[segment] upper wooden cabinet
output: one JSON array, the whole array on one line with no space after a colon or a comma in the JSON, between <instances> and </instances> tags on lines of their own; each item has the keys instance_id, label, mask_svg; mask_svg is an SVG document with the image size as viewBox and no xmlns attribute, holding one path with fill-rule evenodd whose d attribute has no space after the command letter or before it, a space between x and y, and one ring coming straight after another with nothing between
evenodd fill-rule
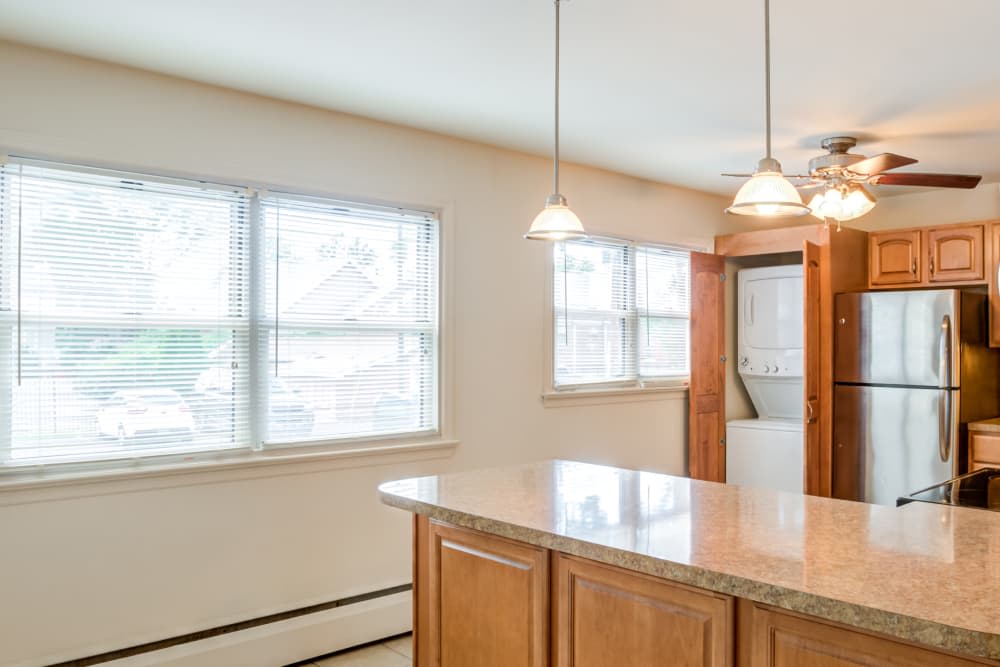
<instances>
[{"instance_id":1,"label":"upper wooden cabinet","mask_svg":"<svg viewBox=\"0 0 1000 667\"><path fill-rule=\"evenodd\" d=\"M872 232L869 236L869 283L871 287L904 287L982 283L986 281L987 246L985 222L945 226Z\"/></svg>"},{"instance_id":2,"label":"upper wooden cabinet","mask_svg":"<svg viewBox=\"0 0 1000 667\"><path fill-rule=\"evenodd\" d=\"M869 235L870 281L873 286L916 284L921 282L921 230L905 230L903 231L874 232Z\"/></svg>"},{"instance_id":3,"label":"upper wooden cabinet","mask_svg":"<svg viewBox=\"0 0 1000 667\"><path fill-rule=\"evenodd\" d=\"M984 236L984 225L970 225L958 227L934 228L927 230L928 248L929 252L928 275L929 282L979 281L984 280L984 257L985 253Z\"/></svg>"}]
</instances>

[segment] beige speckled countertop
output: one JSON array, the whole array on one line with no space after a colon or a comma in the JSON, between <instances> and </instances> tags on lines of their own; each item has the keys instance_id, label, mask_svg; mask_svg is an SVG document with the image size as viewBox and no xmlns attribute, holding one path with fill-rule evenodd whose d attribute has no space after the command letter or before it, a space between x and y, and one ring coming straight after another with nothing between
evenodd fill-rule
<instances>
[{"instance_id":1,"label":"beige speckled countertop","mask_svg":"<svg viewBox=\"0 0 1000 667\"><path fill-rule=\"evenodd\" d=\"M451 523L707 589L741 597L964 654L1000 660L1000 513L915 502L900 508L873 505L690 480L686 478L565 461L550 462L388 482L379 488L384 503Z\"/></svg>"},{"instance_id":2,"label":"beige speckled countertop","mask_svg":"<svg viewBox=\"0 0 1000 667\"><path fill-rule=\"evenodd\" d=\"M1000 433L1000 417L968 423L968 429L971 431L995 433Z\"/></svg>"}]
</instances>

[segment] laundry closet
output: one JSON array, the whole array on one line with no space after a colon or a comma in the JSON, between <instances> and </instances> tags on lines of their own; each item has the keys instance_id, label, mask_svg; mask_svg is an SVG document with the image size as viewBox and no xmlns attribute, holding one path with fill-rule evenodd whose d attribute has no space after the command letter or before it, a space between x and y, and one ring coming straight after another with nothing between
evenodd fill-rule
<instances>
[{"instance_id":1,"label":"laundry closet","mask_svg":"<svg viewBox=\"0 0 1000 667\"><path fill-rule=\"evenodd\" d=\"M829 496L832 491L833 294L867 288L868 240L866 232L845 227L839 231L820 224L742 233L716 237L715 254L693 253L691 265L691 341L691 381L689 395L689 472L695 478Z\"/></svg>"}]
</instances>

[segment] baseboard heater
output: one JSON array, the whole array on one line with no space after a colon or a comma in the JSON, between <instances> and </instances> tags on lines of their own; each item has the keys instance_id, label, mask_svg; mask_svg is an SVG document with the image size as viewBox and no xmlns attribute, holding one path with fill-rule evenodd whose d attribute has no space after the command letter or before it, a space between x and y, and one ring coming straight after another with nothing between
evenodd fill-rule
<instances>
[{"instance_id":1,"label":"baseboard heater","mask_svg":"<svg viewBox=\"0 0 1000 667\"><path fill-rule=\"evenodd\" d=\"M286 611L172 637L86 657L52 664L50 667L84 667L131 657L180 645L203 640L295 618L410 591L413 584L402 584L396 586Z\"/></svg>"}]
</instances>

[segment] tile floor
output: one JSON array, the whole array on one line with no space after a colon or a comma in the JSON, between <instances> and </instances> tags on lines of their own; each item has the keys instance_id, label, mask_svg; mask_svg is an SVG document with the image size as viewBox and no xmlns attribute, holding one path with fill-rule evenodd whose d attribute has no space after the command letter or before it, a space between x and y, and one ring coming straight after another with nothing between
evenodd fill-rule
<instances>
[{"instance_id":1,"label":"tile floor","mask_svg":"<svg viewBox=\"0 0 1000 667\"><path fill-rule=\"evenodd\" d=\"M351 649L297 664L296 667L410 667L412 663L412 639L410 634L406 634L378 643L355 649Z\"/></svg>"}]
</instances>

